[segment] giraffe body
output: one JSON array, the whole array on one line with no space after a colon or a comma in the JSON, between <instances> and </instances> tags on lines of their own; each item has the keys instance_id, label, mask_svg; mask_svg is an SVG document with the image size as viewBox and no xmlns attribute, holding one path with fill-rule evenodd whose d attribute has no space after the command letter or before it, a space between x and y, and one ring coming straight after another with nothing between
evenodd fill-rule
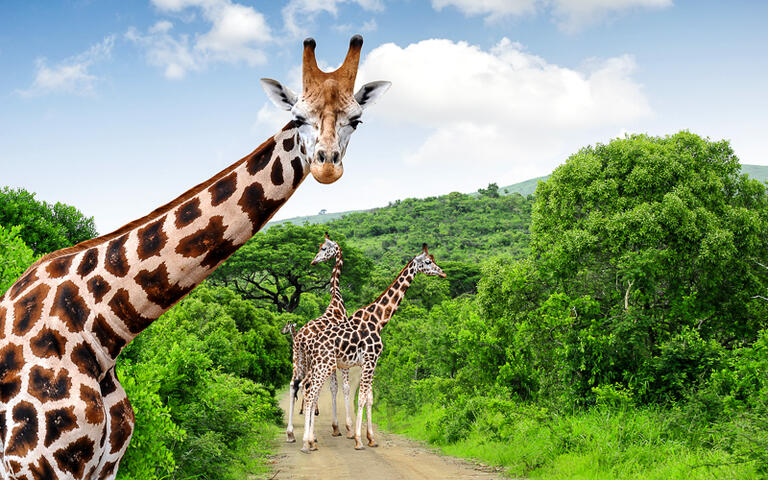
<instances>
[{"instance_id":1,"label":"giraffe body","mask_svg":"<svg viewBox=\"0 0 768 480\"><path fill-rule=\"evenodd\" d=\"M327 378L334 373L336 368L348 369L354 366L361 366L361 377L358 398L358 408L354 436L356 449L363 449L361 435L363 408L366 408L368 446L376 447L371 414L373 400L372 383L376 365L383 348L381 332L397 309L415 275L420 272L430 275L445 276L442 270L436 265L425 244L422 252L411 260L401 271L390 286L373 303L354 312L346 321L330 325L323 330L312 345L311 355L309 391L305 394L308 404L308 411L317 400L320 388ZM302 451L306 453L317 448L314 433L314 417L305 413L305 427Z\"/></svg>"},{"instance_id":2,"label":"giraffe body","mask_svg":"<svg viewBox=\"0 0 768 480\"><path fill-rule=\"evenodd\" d=\"M287 126L247 156L153 212L109 234L45 256L30 267L0 299L0 477L4 480L73 479L112 479L129 444L134 424L133 410L115 374L115 360L126 344L189 292L260 229L291 196L311 170L315 179L328 184L340 176L341 156L328 163L317 155L318 128L295 116ZM351 95L362 39L356 35L350 43L350 52L340 70L347 83L333 85L334 96L325 91L327 84L312 84L301 94L281 103L300 103L306 111L335 111L336 130L342 129L348 112L359 113L371 99ZM349 138L326 126L323 135L345 149ZM314 41L306 40L303 56L314 58ZM320 73L332 81L337 72ZM267 93L275 99L274 90Z\"/></svg>"},{"instance_id":3,"label":"giraffe body","mask_svg":"<svg viewBox=\"0 0 768 480\"><path fill-rule=\"evenodd\" d=\"M293 417L294 403L299 386L307 380L312 361L311 353L314 349L314 342L320 337L320 333L329 326L346 320L346 310L340 290L339 279L343 265L342 251L339 245L330 239L326 232L326 238L318 253L311 263L315 264L335 258L335 262L330 281L331 301L323 314L305 325L294 335L293 354L293 373L289 388L289 415L286 433L287 442L295 442L295 437L293 433ZM330 388L332 395L332 436L341 436L338 426L336 400L338 389L338 381L335 374L331 376ZM342 369L343 392L345 400L346 424L348 435L351 431L351 421L349 411L349 369ZM300 412L304 411L304 404L306 397L307 384L304 384L305 397ZM317 406L315 402L314 415L318 414Z\"/></svg>"}]
</instances>

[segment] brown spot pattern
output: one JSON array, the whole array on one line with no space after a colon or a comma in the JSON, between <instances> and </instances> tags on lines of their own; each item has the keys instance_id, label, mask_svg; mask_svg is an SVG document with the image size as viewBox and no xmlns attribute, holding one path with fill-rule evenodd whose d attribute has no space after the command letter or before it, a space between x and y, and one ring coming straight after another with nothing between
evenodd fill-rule
<instances>
[{"instance_id":1,"label":"brown spot pattern","mask_svg":"<svg viewBox=\"0 0 768 480\"><path fill-rule=\"evenodd\" d=\"M284 182L283 173L282 162L278 156L273 163L273 167L271 171L271 180L274 185L282 185Z\"/></svg>"},{"instance_id":2,"label":"brown spot pattern","mask_svg":"<svg viewBox=\"0 0 768 480\"><path fill-rule=\"evenodd\" d=\"M94 299L95 303L100 303L105 295L111 290L111 286L106 282L104 278L99 275L95 276L87 282L87 287L89 291L92 295Z\"/></svg>"},{"instance_id":3,"label":"brown spot pattern","mask_svg":"<svg viewBox=\"0 0 768 480\"><path fill-rule=\"evenodd\" d=\"M227 200L236 191L237 174L234 172L219 180L209 188L209 192L211 195L211 202L212 206L216 206Z\"/></svg>"},{"instance_id":4,"label":"brown spot pattern","mask_svg":"<svg viewBox=\"0 0 768 480\"><path fill-rule=\"evenodd\" d=\"M202 212L200 208L200 201L198 198L194 198L180 207L176 212L176 220L175 224L177 228L181 228L189 224L202 215Z\"/></svg>"},{"instance_id":5,"label":"brown spot pattern","mask_svg":"<svg viewBox=\"0 0 768 480\"><path fill-rule=\"evenodd\" d=\"M96 248L92 248L86 251L78 267L77 273L83 278L89 274L95 269L98 264L98 251Z\"/></svg>"},{"instance_id":6,"label":"brown spot pattern","mask_svg":"<svg viewBox=\"0 0 768 480\"><path fill-rule=\"evenodd\" d=\"M223 236L226 229L224 225L222 216L212 216L207 226L196 232L187 236L180 241L175 250L179 254L185 257L197 257L205 253L218 246L223 240Z\"/></svg>"},{"instance_id":7,"label":"brown spot pattern","mask_svg":"<svg viewBox=\"0 0 768 480\"><path fill-rule=\"evenodd\" d=\"M133 430L134 418L134 412L127 398L125 398L121 401L110 408L111 425L110 432L110 442L111 446L110 453L115 453L121 450L125 444L130 438Z\"/></svg>"},{"instance_id":8,"label":"brown spot pattern","mask_svg":"<svg viewBox=\"0 0 768 480\"><path fill-rule=\"evenodd\" d=\"M58 257L48 263L46 270L51 278L58 278L63 276L68 272L71 265L73 259L73 255L65 255L67 256Z\"/></svg>"},{"instance_id":9,"label":"brown spot pattern","mask_svg":"<svg viewBox=\"0 0 768 480\"><path fill-rule=\"evenodd\" d=\"M258 150L252 153L248 158L246 162L247 170L249 174L254 175L266 167L270 160L275 147L274 143L261 150Z\"/></svg>"},{"instance_id":10,"label":"brown spot pattern","mask_svg":"<svg viewBox=\"0 0 768 480\"><path fill-rule=\"evenodd\" d=\"M304 170L303 163L299 157L295 157L291 162L292 167L294 176L293 175L292 186L295 190L304 178Z\"/></svg>"},{"instance_id":11,"label":"brown spot pattern","mask_svg":"<svg viewBox=\"0 0 768 480\"><path fill-rule=\"evenodd\" d=\"M129 294L127 290L123 289L119 289L112 298L108 304L114 314L124 322L128 330L134 334L138 334L145 328L152 323L153 319L147 318L141 315L130 302Z\"/></svg>"},{"instance_id":12,"label":"brown spot pattern","mask_svg":"<svg viewBox=\"0 0 768 480\"><path fill-rule=\"evenodd\" d=\"M45 457L40 457L37 464L30 465L30 471L33 480L57 480L57 476L53 468Z\"/></svg>"},{"instance_id":13,"label":"brown spot pattern","mask_svg":"<svg viewBox=\"0 0 768 480\"><path fill-rule=\"evenodd\" d=\"M252 224L252 234L255 234L274 213L277 209L285 203L285 199L273 200L269 200L265 198L263 189L260 184L256 183L246 187L238 203L249 218Z\"/></svg>"},{"instance_id":14,"label":"brown spot pattern","mask_svg":"<svg viewBox=\"0 0 768 480\"><path fill-rule=\"evenodd\" d=\"M14 304L14 320L13 333L19 336L25 335L39 319L42 311L42 304L50 289L49 285L41 284L34 288Z\"/></svg>"},{"instance_id":15,"label":"brown spot pattern","mask_svg":"<svg viewBox=\"0 0 768 480\"><path fill-rule=\"evenodd\" d=\"M128 237L128 233L122 236L109 242L106 252L106 258L105 269L109 272L117 277L123 277L128 273L129 265L126 256L125 244Z\"/></svg>"},{"instance_id":16,"label":"brown spot pattern","mask_svg":"<svg viewBox=\"0 0 768 480\"><path fill-rule=\"evenodd\" d=\"M47 448L54 442L59 439L62 434L66 432L74 429L78 426L76 416L74 412L74 406L60 408L49 411L45 413L46 432L44 440L44 444Z\"/></svg>"},{"instance_id":17,"label":"brown spot pattern","mask_svg":"<svg viewBox=\"0 0 768 480\"><path fill-rule=\"evenodd\" d=\"M98 340L112 358L116 358L127 342L117 333L113 329L102 315L98 315L94 320L92 330Z\"/></svg>"},{"instance_id":18,"label":"brown spot pattern","mask_svg":"<svg viewBox=\"0 0 768 480\"><path fill-rule=\"evenodd\" d=\"M104 419L104 407L101 393L91 388L86 385L82 384L80 388L80 398L85 404L85 417L87 422L91 424L100 424ZM105 378L112 376L108 374Z\"/></svg>"},{"instance_id":19,"label":"brown spot pattern","mask_svg":"<svg viewBox=\"0 0 768 480\"><path fill-rule=\"evenodd\" d=\"M59 400L68 397L71 386L71 380L66 369L61 369L57 372L52 369L47 369L39 366L35 366L31 368L29 379L28 392L42 403Z\"/></svg>"},{"instance_id":20,"label":"brown spot pattern","mask_svg":"<svg viewBox=\"0 0 768 480\"><path fill-rule=\"evenodd\" d=\"M5 307L0 307L0 339L4 339L5 337L6 314L7 312Z\"/></svg>"},{"instance_id":21,"label":"brown spot pattern","mask_svg":"<svg viewBox=\"0 0 768 480\"><path fill-rule=\"evenodd\" d=\"M21 385L21 380L18 374L24 365L23 350L22 346L13 344L8 344L0 349L0 401L6 403L19 392Z\"/></svg>"},{"instance_id":22,"label":"brown spot pattern","mask_svg":"<svg viewBox=\"0 0 768 480\"><path fill-rule=\"evenodd\" d=\"M234 253L239 247L229 240L224 240L215 248L208 253L201 263L201 266L211 268L215 267L224 260Z\"/></svg>"},{"instance_id":23,"label":"brown spot pattern","mask_svg":"<svg viewBox=\"0 0 768 480\"><path fill-rule=\"evenodd\" d=\"M104 377L99 383L100 390L103 397L105 397L117 390L115 382L116 381L114 366Z\"/></svg>"},{"instance_id":24,"label":"brown spot pattern","mask_svg":"<svg viewBox=\"0 0 768 480\"><path fill-rule=\"evenodd\" d=\"M13 300L29 285L34 281L38 279L37 274L36 276L37 268L31 270L14 283L10 290L10 294L9 299Z\"/></svg>"},{"instance_id":25,"label":"brown spot pattern","mask_svg":"<svg viewBox=\"0 0 768 480\"><path fill-rule=\"evenodd\" d=\"M289 152L294 148L295 144L295 137L291 137L285 138L283 141L283 147L285 151Z\"/></svg>"},{"instance_id":26,"label":"brown spot pattern","mask_svg":"<svg viewBox=\"0 0 768 480\"><path fill-rule=\"evenodd\" d=\"M180 287L176 284L170 285L167 269L164 263L161 263L155 270L151 271L145 270L141 270L135 278L136 283L144 290L149 300L163 308L168 308L191 290L195 286Z\"/></svg>"},{"instance_id":27,"label":"brown spot pattern","mask_svg":"<svg viewBox=\"0 0 768 480\"><path fill-rule=\"evenodd\" d=\"M138 230L138 244L137 253L140 260L145 260L153 256L158 255L167 242L167 236L162 227L166 218L164 215L162 218Z\"/></svg>"},{"instance_id":28,"label":"brown spot pattern","mask_svg":"<svg viewBox=\"0 0 768 480\"><path fill-rule=\"evenodd\" d=\"M15 456L24 457L30 450L34 449L38 441L38 422L35 408L30 402L22 401L13 408L12 417L16 426L11 434L10 439L6 447L5 454Z\"/></svg>"},{"instance_id":29,"label":"brown spot pattern","mask_svg":"<svg viewBox=\"0 0 768 480\"><path fill-rule=\"evenodd\" d=\"M34 355L40 358L56 357L61 359L65 351L66 339L63 335L47 327L43 327L37 335L32 338L30 342L30 346Z\"/></svg>"},{"instance_id":30,"label":"brown spot pattern","mask_svg":"<svg viewBox=\"0 0 768 480\"><path fill-rule=\"evenodd\" d=\"M60 470L69 473L76 478L82 477L86 464L93 458L94 452L94 442L85 435L65 447L55 451L53 455Z\"/></svg>"},{"instance_id":31,"label":"brown spot pattern","mask_svg":"<svg viewBox=\"0 0 768 480\"><path fill-rule=\"evenodd\" d=\"M99 480L105 480L111 476L117 464L116 462L109 462L105 464L99 477Z\"/></svg>"},{"instance_id":32,"label":"brown spot pattern","mask_svg":"<svg viewBox=\"0 0 768 480\"><path fill-rule=\"evenodd\" d=\"M90 312L85 301L79 294L79 289L72 281L66 281L59 285L56 293L50 315L55 316L64 322L70 332L81 332Z\"/></svg>"},{"instance_id":33,"label":"brown spot pattern","mask_svg":"<svg viewBox=\"0 0 768 480\"><path fill-rule=\"evenodd\" d=\"M80 373L87 375L95 379L101 378L102 369L91 346L85 342L82 342L74 347L71 356L72 362L77 366Z\"/></svg>"}]
</instances>

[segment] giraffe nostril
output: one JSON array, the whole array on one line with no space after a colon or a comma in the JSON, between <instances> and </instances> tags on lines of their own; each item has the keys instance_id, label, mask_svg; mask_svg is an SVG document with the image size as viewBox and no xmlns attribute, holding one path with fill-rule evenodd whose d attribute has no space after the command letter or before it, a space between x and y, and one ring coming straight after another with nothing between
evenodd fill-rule
<instances>
[{"instance_id":1,"label":"giraffe nostril","mask_svg":"<svg viewBox=\"0 0 768 480\"><path fill-rule=\"evenodd\" d=\"M321 150L319 151L318 152L318 160L320 164L325 163L326 158L326 154L325 151Z\"/></svg>"},{"instance_id":2,"label":"giraffe nostril","mask_svg":"<svg viewBox=\"0 0 768 480\"><path fill-rule=\"evenodd\" d=\"M332 156L332 162L334 165L339 163L340 159L340 153L338 152L334 152Z\"/></svg>"}]
</instances>

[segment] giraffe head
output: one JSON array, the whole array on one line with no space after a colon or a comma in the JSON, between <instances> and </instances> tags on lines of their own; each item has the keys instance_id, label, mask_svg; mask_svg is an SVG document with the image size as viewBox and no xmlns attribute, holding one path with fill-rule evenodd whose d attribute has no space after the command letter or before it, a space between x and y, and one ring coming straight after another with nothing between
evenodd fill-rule
<instances>
[{"instance_id":1,"label":"giraffe head","mask_svg":"<svg viewBox=\"0 0 768 480\"><path fill-rule=\"evenodd\" d=\"M412 261L416 268L416 273L421 272L430 276L438 276L442 278L446 278L446 275L440 267L435 262L434 256L428 253L427 244L424 242L422 252L418 255Z\"/></svg>"},{"instance_id":2,"label":"giraffe head","mask_svg":"<svg viewBox=\"0 0 768 480\"><path fill-rule=\"evenodd\" d=\"M287 322L284 326L281 331L282 334L291 334L295 333L296 329L296 323L294 322Z\"/></svg>"},{"instance_id":3,"label":"giraffe head","mask_svg":"<svg viewBox=\"0 0 768 480\"><path fill-rule=\"evenodd\" d=\"M265 78L260 81L270 99L280 108L291 112L293 116L293 123L298 128L300 141L310 160L310 170L315 179L321 183L333 183L343 175L342 160L346 151L350 137L360 123L363 110L375 102L390 86L390 82L382 81L371 82L363 86L354 94L354 86L363 40L360 35L354 35L350 41L349 49L343 64L334 72L323 72L318 68L315 56L316 41L308 37L304 42L302 86L301 96L274 80Z\"/></svg>"},{"instance_id":4,"label":"giraffe head","mask_svg":"<svg viewBox=\"0 0 768 480\"><path fill-rule=\"evenodd\" d=\"M312 261L310 265L314 265L318 263L324 262L332 258L335 258L339 250L339 245L335 242L330 239L326 231L324 242L320 245L319 250L317 254Z\"/></svg>"}]
</instances>

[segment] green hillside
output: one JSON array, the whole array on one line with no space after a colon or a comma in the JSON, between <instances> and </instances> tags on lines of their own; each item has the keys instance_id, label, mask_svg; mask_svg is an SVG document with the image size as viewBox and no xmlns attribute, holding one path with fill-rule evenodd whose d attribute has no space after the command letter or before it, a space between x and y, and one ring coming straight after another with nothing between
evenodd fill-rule
<instances>
[{"instance_id":1,"label":"green hillside","mask_svg":"<svg viewBox=\"0 0 768 480\"><path fill-rule=\"evenodd\" d=\"M267 227L278 224L287 223L298 225L303 225L304 223L317 224L324 224L352 213L366 212L370 210L350 210L352 211L337 212L306 216L292 217L292 218L270 222ZM548 176L537 177L507 186L499 187L499 193L503 195L508 195L518 193L523 196L533 195L540 181L545 181L550 177ZM757 165L741 164L742 172L757 180L764 182L768 181L768 165ZM468 195L477 195L479 192L473 192Z\"/></svg>"}]
</instances>

